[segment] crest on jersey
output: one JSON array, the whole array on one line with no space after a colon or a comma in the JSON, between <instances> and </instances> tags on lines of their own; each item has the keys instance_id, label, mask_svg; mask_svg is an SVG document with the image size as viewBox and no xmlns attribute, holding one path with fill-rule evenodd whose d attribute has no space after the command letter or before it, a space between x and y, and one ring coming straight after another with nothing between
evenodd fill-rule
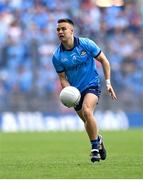
<instances>
[{"instance_id":1,"label":"crest on jersey","mask_svg":"<svg viewBox=\"0 0 143 180\"><path fill-rule=\"evenodd\" d=\"M86 55L86 51L82 50L80 55L82 56Z\"/></svg>"}]
</instances>

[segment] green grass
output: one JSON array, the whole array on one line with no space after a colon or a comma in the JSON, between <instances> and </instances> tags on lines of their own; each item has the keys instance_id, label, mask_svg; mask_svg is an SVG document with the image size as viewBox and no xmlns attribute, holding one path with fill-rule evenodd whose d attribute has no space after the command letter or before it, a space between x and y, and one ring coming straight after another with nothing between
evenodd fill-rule
<instances>
[{"instance_id":1,"label":"green grass","mask_svg":"<svg viewBox=\"0 0 143 180\"><path fill-rule=\"evenodd\" d=\"M101 132L104 138L108 153L108 157L105 161L101 161L98 163L91 163L89 159L90 145L87 137L85 132L62 132L28 133L0 133L0 178L7 179L11 178L18 179L24 179L29 178L34 179L38 178L43 179L58 179L56 178L63 179L92 179L121 178L137 179L143 178L143 129L135 129L137 130L119 131L107 131Z\"/></svg>"}]
</instances>

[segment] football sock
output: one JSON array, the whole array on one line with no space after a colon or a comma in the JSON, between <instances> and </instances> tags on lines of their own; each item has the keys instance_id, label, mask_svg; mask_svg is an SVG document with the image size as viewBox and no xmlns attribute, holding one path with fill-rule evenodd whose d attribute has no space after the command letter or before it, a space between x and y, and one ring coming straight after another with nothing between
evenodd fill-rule
<instances>
[{"instance_id":1,"label":"football sock","mask_svg":"<svg viewBox=\"0 0 143 180\"><path fill-rule=\"evenodd\" d=\"M94 140L91 140L91 143L92 149L98 149L98 146L99 142L98 138Z\"/></svg>"}]
</instances>

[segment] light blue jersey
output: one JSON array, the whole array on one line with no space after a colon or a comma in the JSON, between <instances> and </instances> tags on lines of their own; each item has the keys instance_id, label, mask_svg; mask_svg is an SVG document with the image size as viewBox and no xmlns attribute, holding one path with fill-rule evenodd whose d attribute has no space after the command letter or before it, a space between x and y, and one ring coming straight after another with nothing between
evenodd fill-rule
<instances>
[{"instance_id":1,"label":"light blue jersey","mask_svg":"<svg viewBox=\"0 0 143 180\"><path fill-rule=\"evenodd\" d=\"M101 53L101 49L91 40L87 38L74 38L74 46L72 49L68 50L66 50L62 44L58 47L53 56L53 64L57 72L58 73L65 72L67 79L71 86L74 86L78 88L81 92L87 88L93 86L97 86L99 83L99 77L96 68L96 64L94 58L95 58Z\"/></svg>"}]
</instances>

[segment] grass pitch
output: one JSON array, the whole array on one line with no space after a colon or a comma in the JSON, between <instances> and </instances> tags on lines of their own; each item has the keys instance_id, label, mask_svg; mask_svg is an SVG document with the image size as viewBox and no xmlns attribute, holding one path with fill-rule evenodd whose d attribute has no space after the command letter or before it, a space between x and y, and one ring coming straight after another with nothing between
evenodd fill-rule
<instances>
[{"instance_id":1,"label":"grass pitch","mask_svg":"<svg viewBox=\"0 0 143 180\"><path fill-rule=\"evenodd\" d=\"M17 179L25 179L29 178L34 179L38 178L43 179L83 179L90 179L123 178L136 179L143 178L143 129L135 129L137 130L117 131L107 131L102 132L105 142L106 147L108 152L108 156L106 160L98 163L91 163L89 159L90 147L87 136L85 132L61 132L29 133L0 133L0 178L7 179L12 178Z\"/></svg>"}]
</instances>

